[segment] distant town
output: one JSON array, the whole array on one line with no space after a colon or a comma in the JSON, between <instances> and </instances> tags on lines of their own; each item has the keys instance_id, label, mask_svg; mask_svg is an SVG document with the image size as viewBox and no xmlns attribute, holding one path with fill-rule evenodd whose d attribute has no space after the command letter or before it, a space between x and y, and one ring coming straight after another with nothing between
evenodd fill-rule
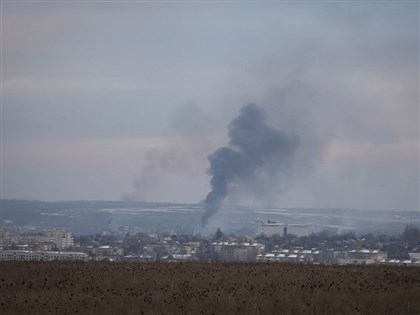
<instances>
[{"instance_id":1,"label":"distant town","mask_svg":"<svg viewBox=\"0 0 420 315\"><path fill-rule=\"evenodd\" d=\"M420 227L409 223L398 235L375 235L370 233L359 235L351 231L337 233L326 230L314 233L309 224L292 224L280 223L269 220L257 222L253 236L238 236L232 233L226 234L219 228L212 234L207 236L164 232L158 234L136 233L125 232L123 227L119 232L106 232L90 235L77 235L68 230L54 229L37 229L33 227L12 226L0 228L0 260L6 261L15 260L23 261L32 260L75 260L80 261L175 262L193 261L206 262L252 262L334 264L344 265L349 264L379 264L413 266L420 266Z\"/></svg>"}]
</instances>

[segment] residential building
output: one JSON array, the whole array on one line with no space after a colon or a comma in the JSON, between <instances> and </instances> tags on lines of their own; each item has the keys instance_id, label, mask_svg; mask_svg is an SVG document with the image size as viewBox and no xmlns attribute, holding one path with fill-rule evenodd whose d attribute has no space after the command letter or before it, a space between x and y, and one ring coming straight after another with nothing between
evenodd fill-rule
<instances>
[{"instance_id":1,"label":"residential building","mask_svg":"<svg viewBox=\"0 0 420 315\"><path fill-rule=\"evenodd\" d=\"M9 250L5 251L0 251L0 261L18 261L41 260L45 261L58 260L88 261L88 256L86 253L72 252L43 251L37 251L15 250Z\"/></svg>"},{"instance_id":2,"label":"residential building","mask_svg":"<svg viewBox=\"0 0 420 315\"><path fill-rule=\"evenodd\" d=\"M353 250L347 251L341 256L337 258L337 264L372 264L379 263L385 261L387 257L387 253L377 250L373 250L364 249L360 250Z\"/></svg>"},{"instance_id":3,"label":"residential building","mask_svg":"<svg viewBox=\"0 0 420 315\"><path fill-rule=\"evenodd\" d=\"M314 249L310 250L298 249L280 249L274 251L270 253L262 254L257 255L257 261L264 262L284 262L305 263L320 263L320 251Z\"/></svg>"},{"instance_id":4,"label":"residential building","mask_svg":"<svg viewBox=\"0 0 420 315\"><path fill-rule=\"evenodd\" d=\"M243 243L243 244L223 242L216 242L212 244L212 249L213 255L216 260L226 262L255 262L257 257L258 251L257 244Z\"/></svg>"},{"instance_id":5,"label":"residential building","mask_svg":"<svg viewBox=\"0 0 420 315\"><path fill-rule=\"evenodd\" d=\"M46 237L45 242L53 242L58 250L63 250L73 246L73 240L72 233L64 230L52 230L54 231L50 231L46 232Z\"/></svg>"}]
</instances>

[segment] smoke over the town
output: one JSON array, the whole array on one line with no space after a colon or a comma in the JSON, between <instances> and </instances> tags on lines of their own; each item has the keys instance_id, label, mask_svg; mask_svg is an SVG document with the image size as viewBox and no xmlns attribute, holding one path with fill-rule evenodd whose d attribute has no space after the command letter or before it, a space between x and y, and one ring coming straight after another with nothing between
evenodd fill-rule
<instances>
[{"instance_id":1,"label":"smoke over the town","mask_svg":"<svg viewBox=\"0 0 420 315\"><path fill-rule=\"evenodd\" d=\"M241 108L239 116L232 120L228 126L229 145L220 148L208 156L210 166L207 172L212 176L210 183L211 189L204 202L205 211L202 217L202 226L206 225L210 217L216 213L220 208L223 200L228 194L230 185L239 184L245 182L249 183L256 179L257 175L262 172L271 172L286 177L287 171L290 167L291 160L299 144L299 139L297 135L287 133L283 131L275 129L267 124L264 110L260 107L254 104L249 104Z\"/></svg>"}]
</instances>

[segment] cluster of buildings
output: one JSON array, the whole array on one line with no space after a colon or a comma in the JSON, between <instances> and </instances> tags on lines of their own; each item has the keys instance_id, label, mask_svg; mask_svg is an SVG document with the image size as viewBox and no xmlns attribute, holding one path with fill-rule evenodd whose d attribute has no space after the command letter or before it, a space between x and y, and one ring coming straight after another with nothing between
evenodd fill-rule
<instances>
[{"instance_id":1,"label":"cluster of buildings","mask_svg":"<svg viewBox=\"0 0 420 315\"><path fill-rule=\"evenodd\" d=\"M95 246L85 246L77 245L72 247L72 251L73 250L77 252L82 253L88 256L90 260L95 260L99 261L104 260L115 261L119 260L124 254L124 250L121 245L113 246L109 245Z\"/></svg>"},{"instance_id":2,"label":"cluster of buildings","mask_svg":"<svg viewBox=\"0 0 420 315\"><path fill-rule=\"evenodd\" d=\"M149 240L150 242L141 247L137 252L128 249L123 256L119 259L125 261L138 262L169 261L171 262L176 261L198 261L200 243L197 241L188 241L182 242L170 237L162 237L154 236Z\"/></svg>"},{"instance_id":3,"label":"cluster of buildings","mask_svg":"<svg viewBox=\"0 0 420 315\"><path fill-rule=\"evenodd\" d=\"M308 250L302 249L279 249L273 251L270 253L262 254L258 255L257 260L264 262L285 262L302 263L335 264L345 265L348 264L372 264L385 263L387 260L387 253L382 251L376 250L360 249L362 250L342 250L326 249L328 250L312 249Z\"/></svg>"},{"instance_id":4,"label":"cluster of buildings","mask_svg":"<svg viewBox=\"0 0 420 315\"><path fill-rule=\"evenodd\" d=\"M352 264L370 264L385 263L387 260L387 253L382 251L376 250L363 249L359 250L339 251L332 251L333 255L332 263L337 263L341 265Z\"/></svg>"},{"instance_id":5,"label":"cluster of buildings","mask_svg":"<svg viewBox=\"0 0 420 315\"><path fill-rule=\"evenodd\" d=\"M46 251L59 250L57 251L65 250L73 246L73 237L71 232L63 230L51 230L35 233L26 233L22 234L18 233L12 233L9 231L4 229L0 229L0 250L14 249L18 249L37 250Z\"/></svg>"},{"instance_id":6,"label":"cluster of buildings","mask_svg":"<svg viewBox=\"0 0 420 315\"><path fill-rule=\"evenodd\" d=\"M247 243L225 242L213 242L212 245L212 255L214 260L222 262L256 262L258 255L264 252L265 248L264 244L252 243Z\"/></svg>"},{"instance_id":7,"label":"cluster of buildings","mask_svg":"<svg viewBox=\"0 0 420 315\"><path fill-rule=\"evenodd\" d=\"M406 260L392 259L387 260L385 263L389 265L395 265L414 266L419 266L420 268L420 252L412 252L410 253L409 254L409 259Z\"/></svg>"},{"instance_id":8,"label":"cluster of buildings","mask_svg":"<svg viewBox=\"0 0 420 315\"><path fill-rule=\"evenodd\" d=\"M97 260L143 262L165 261L169 262L184 261L241 262L300 263L327 264L361 264L365 265L374 264L407 265L420 266L420 247L415 251L409 253L409 259L389 259L384 244L378 246L373 243L366 247L359 240L354 238L351 242L341 242L329 243L317 240L313 245L293 243L297 240L315 240L311 237L312 231L311 225L277 223L269 221L257 223L256 235L264 235L268 237L234 237L214 236L213 238L189 235L151 235L139 233L134 235L96 235L76 237L76 245L71 232L64 230L49 230L33 233L18 233L0 228L0 260L71 260L78 261Z\"/></svg>"},{"instance_id":9,"label":"cluster of buildings","mask_svg":"<svg viewBox=\"0 0 420 315\"><path fill-rule=\"evenodd\" d=\"M18 250L7 250L5 251L0 251L0 261L28 261L32 260L41 261L64 260L81 261L86 261L89 259L89 255L85 253L75 252L70 252L64 251L66 252L56 251L40 251Z\"/></svg>"},{"instance_id":10,"label":"cluster of buildings","mask_svg":"<svg viewBox=\"0 0 420 315\"><path fill-rule=\"evenodd\" d=\"M269 253L261 254L257 255L257 261L262 262L282 262L303 263L320 263L322 259L321 256L321 252L318 250L312 250L296 249L292 250L286 249L278 249L280 250L275 250Z\"/></svg>"},{"instance_id":11,"label":"cluster of buildings","mask_svg":"<svg viewBox=\"0 0 420 315\"><path fill-rule=\"evenodd\" d=\"M147 245L143 247L143 252L148 255L154 258L154 259L168 257L171 255L177 255L174 257L183 257L184 259L187 257L192 257L196 255L198 251L199 246L199 242L190 242L180 243L179 241L171 239L170 237L166 237L157 244L153 244Z\"/></svg>"},{"instance_id":12,"label":"cluster of buildings","mask_svg":"<svg viewBox=\"0 0 420 315\"><path fill-rule=\"evenodd\" d=\"M63 230L51 230L35 233L23 233L25 234L13 233L4 229L0 229L0 261L8 261L12 260L19 261L37 260L39 261L44 260L48 261L53 260L64 260L87 261L89 258L89 254L78 252L68 250L73 247L73 237L71 232Z\"/></svg>"}]
</instances>

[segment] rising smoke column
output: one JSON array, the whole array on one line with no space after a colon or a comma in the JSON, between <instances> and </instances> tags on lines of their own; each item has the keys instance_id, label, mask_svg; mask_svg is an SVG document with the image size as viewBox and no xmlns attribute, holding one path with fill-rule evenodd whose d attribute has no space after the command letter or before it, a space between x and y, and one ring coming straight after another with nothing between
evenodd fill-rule
<instances>
[{"instance_id":1,"label":"rising smoke column","mask_svg":"<svg viewBox=\"0 0 420 315\"><path fill-rule=\"evenodd\" d=\"M207 173L212 176L210 183L211 189L204 202L205 211L202 218L202 226L205 226L209 218L213 215L220 209L222 201L228 194L230 184L252 179L256 177L256 172L261 169L274 168L273 172L289 167L291 159L299 143L298 137L275 129L266 123L264 110L260 107L254 104L249 104L241 108L239 116L234 119L228 126L229 146L221 147L207 157L211 165L207 171Z\"/></svg>"}]
</instances>

